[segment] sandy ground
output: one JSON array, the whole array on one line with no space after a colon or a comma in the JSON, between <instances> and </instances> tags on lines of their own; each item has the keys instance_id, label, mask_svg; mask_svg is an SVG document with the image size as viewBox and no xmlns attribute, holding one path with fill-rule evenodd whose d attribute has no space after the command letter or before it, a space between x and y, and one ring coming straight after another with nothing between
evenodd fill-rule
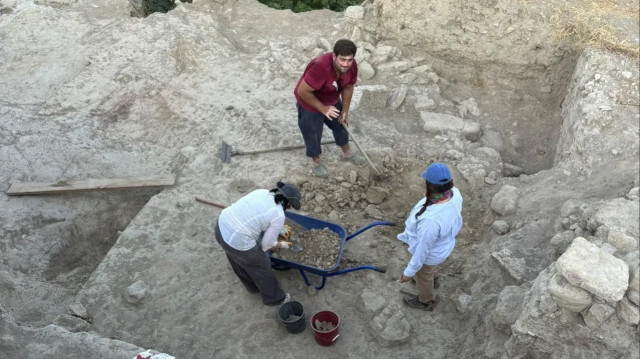
<instances>
[{"instance_id":1,"label":"sandy ground","mask_svg":"<svg viewBox=\"0 0 640 359\"><path fill-rule=\"evenodd\" d=\"M56 181L63 178L112 177L147 174L175 174L177 183L169 188L30 197L1 197L0 298L4 314L0 357L64 352L64 346L45 342L89 332L101 339L89 342L118 357L126 358L138 348L102 340L115 339L185 358L290 358L319 356L435 358L500 356L510 335L494 330L488 312L505 286L529 287L538 273L554 261L547 242L554 235L561 205L570 198L589 201L621 197L637 184L637 146L615 153L623 168L577 176L570 167L558 168L557 144L562 128L562 102L578 55L552 46L547 32L532 32L529 42L543 44L535 49L501 34L508 31L510 18L527 15L503 4L477 5L479 22L459 33L458 25L433 37L439 43L450 42L455 52L469 46L469 36L487 33L479 23L493 24L491 14L501 21L490 43L473 47L468 54L501 55L484 67L435 47L433 52L395 40L376 19L365 23L326 10L303 14L271 10L251 0L182 4L167 15L156 14L143 19L131 18L123 3L45 1L37 3L2 0L0 37L7 40L0 53L5 77L0 88L3 188L16 181ZM272 188L280 179L298 184L303 194L302 214L343 226L347 236L379 220L397 224L373 226L343 244L338 270L372 265L387 272L364 269L326 278L325 288L321 277L308 273L309 287L298 269L276 271L281 286L303 305L307 321L316 311L331 310L340 317L340 338L332 347L320 348L309 325L301 334L289 334L277 318L277 307L263 307L259 295L247 293L231 270L221 249L213 239L213 226L221 209L195 201L196 196L227 205L255 188ZM371 168L340 161L340 150L331 144L323 148L330 179L314 178L303 149L233 157L227 164L219 156L222 141L246 150L302 143L296 121L293 87L310 57L328 50L336 38L357 37L360 50L378 70L373 78L359 81L350 121L354 135L386 179L377 180ZM433 161L447 161L464 199L464 225L451 258L442 265L437 312L428 313L403 307L401 289L414 290L413 285L395 283L408 260L406 249L396 238L410 209L425 194L421 172ZM517 281L491 259L492 248L504 239L490 229L499 216L489 208L493 196L505 183L522 188L518 213L507 217L514 239L535 238L515 247L533 258ZM425 133L421 113L427 111L482 125L481 137L470 139L459 128ZM624 90L616 99L637 102L636 69L628 79L612 70ZM69 328L72 334L40 334L49 339L34 339L50 322ZM88 311L84 321L68 314L70 304L79 303ZM516 43L513 63L506 62L502 45ZM618 142L629 143L638 135L632 124ZM588 164L597 169L600 157L571 149L573 155L595 159ZM385 8L371 7L383 17L397 2L384 1ZM69 345L70 357L81 357L82 345ZM519 171L518 175L504 176L507 162ZM527 22L518 32L536 28L536 22ZM406 97L398 107L391 104L402 94ZM375 201L371 188L385 199Z\"/></svg>"}]
</instances>

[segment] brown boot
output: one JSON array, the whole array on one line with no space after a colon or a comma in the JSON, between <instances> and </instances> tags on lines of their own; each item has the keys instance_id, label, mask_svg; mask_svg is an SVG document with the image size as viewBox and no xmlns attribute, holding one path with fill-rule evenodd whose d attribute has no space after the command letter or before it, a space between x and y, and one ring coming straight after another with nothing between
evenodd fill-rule
<instances>
[{"instance_id":1,"label":"brown boot","mask_svg":"<svg viewBox=\"0 0 640 359\"><path fill-rule=\"evenodd\" d=\"M435 299L429 300L429 301L425 303L421 302L417 296L405 296L404 299L405 304L409 306L410 307L420 309L427 311L433 311L435 308L437 303Z\"/></svg>"}]
</instances>

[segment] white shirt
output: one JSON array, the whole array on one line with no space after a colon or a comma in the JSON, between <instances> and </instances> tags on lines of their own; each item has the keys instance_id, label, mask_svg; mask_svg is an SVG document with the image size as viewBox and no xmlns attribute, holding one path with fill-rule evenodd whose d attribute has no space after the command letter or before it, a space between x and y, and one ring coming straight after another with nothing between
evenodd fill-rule
<instances>
[{"instance_id":1,"label":"white shirt","mask_svg":"<svg viewBox=\"0 0 640 359\"><path fill-rule=\"evenodd\" d=\"M277 239L278 235L284 232L285 215L282 206L274 202L274 194L265 189L259 189L253 191L222 211L219 217L218 222L223 239L228 245L237 250L244 251L248 250L254 247L259 239L262 232L265 232L262 241L262 249L266 250L273 247L277 244Z\"/></svg>"},{"instance_id":2,"label":"white shirt","mask_svg":"<svg viewBox=\"0 0 640 359\"><path fill-rule=\"evenodd\" d=\"M451 253L455 245L455 237L461 229L463 222L461 214L463 200L458 188L452 187L453 195L449 201L428 206L425 212L416 219L415 215L426 201L426 197L417 203L411 211L405 223L405 231L397 236L399 240L408 244L412 257L403 274L412 278L423 265L437 265L443 262Z\"/></svg>"}]
</instances>

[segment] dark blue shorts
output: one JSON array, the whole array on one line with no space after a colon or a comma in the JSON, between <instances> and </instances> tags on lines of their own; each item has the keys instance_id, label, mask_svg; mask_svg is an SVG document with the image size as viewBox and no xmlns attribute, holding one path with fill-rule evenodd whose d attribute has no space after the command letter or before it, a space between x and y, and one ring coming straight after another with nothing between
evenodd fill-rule
<instances>
[{"instance_id":1,"label":"dark blue shorts","mask_svg":"<svg viewBox=\"0 0 640 359\"><path fill-rule=\"evenodd\" d=\"M342 146L348 143L349 138L348 133L344 127L339 123L338 118L330 121L321 113L316 113L308 111L297 103L298 117L298 125L303 137L306 149L306 156L311 157L317 157L322 153L321 144L324 124L332 130L336 145ZM343 107L340 100L334 106L341 111Z\"/></svg>"}]
</instances>

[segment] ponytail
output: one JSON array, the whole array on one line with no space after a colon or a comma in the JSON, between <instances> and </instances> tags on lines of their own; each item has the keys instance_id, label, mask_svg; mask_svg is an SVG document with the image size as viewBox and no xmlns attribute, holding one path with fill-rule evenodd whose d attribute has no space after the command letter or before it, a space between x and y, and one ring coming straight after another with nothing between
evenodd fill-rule
<instances>
[{"instance_id":1,"label":"ponytail","mask_svg":"<svg viewBox=\"0 0 640 359\"><path fill-rule=\"evenodd\" d=\"M425 202L422 206L420 210L415 215L416 219L426 211L427 207L434 203L430 203L430 197L435 194L444 193L454 187L453 181L440 185L436 185L425 181L426 183L426 197Z\"/></svg>"}]
</instances>

